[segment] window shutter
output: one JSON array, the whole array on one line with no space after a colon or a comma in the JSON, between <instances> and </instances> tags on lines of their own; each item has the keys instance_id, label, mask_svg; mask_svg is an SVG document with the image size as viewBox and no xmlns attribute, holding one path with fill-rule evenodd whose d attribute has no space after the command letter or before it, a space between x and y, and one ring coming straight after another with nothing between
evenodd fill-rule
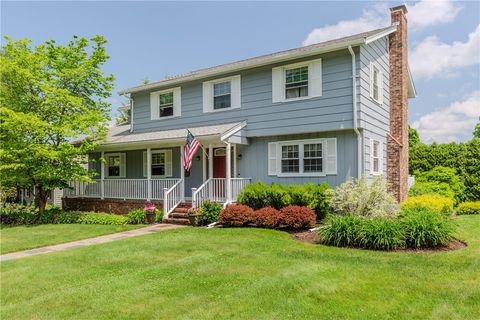
<instances>
[{"instance_id":1,"label":"window shutter","mask_svg":"<svg viewBox=\"0 0 480 320\"><path fill-rule=\"evenodd\" d=\"M383 164L384 154L383 147L383 143L381 142L379 142L379 173L382 174L384 173Z\"/></svg>"},{"instance_id":2,"label":"window shutter","mask_svg":"<svg viewBox=\"0 0 480 320\"><path fill-rule=\"evenodd\" d=\"M155 93L151 93L150 96L150 106L151 116L151 120L155 120L159 119L159 94Z\"/></svg>"},{"instance_id":3,"label":"window shutter","mask_svg":"<svg viewBox=\"0 0 480 320\"><path fill-rule=\"evenodd\" d=\"M172 150L165 150L165 176L168 177L172 177Z\"/></svg>"},{"instance_id":4,"label":"window shutter","mask_svg":"<svg viewBox=\"0 0 480 320\"><path fill-rule=\"evenodd\" d=\"M211 82L203 82L203 112L209 112L213 111L213 86Z\"/></svg>"},{"instance_id":5,"label":"window shutter","mask_svg":"<svg viewBox=\"0 0 480 320\"><path fill-rule=\"evenodd\" d=\"M372 139L370 139L370 174L373 174L374 172L373 160L374 156L374 140Z\"/></svg>"},{"instance_id":6,"label":"window shutter","mask_svg":"<svg viewBox=\"0 0 480 320\"><path fill-rule=\"evenodd\" d=\"M147 152L145 151L143 151L143 177L147 177L148 176L147 171Z\"/></svg>"},{"instance_id":7,"label":"window shutter","mask_svg":"<svg viewBox=\"0 0 480 320\"><path fill-rule=\"evenodd\" d=\"M272 103L276 103L284 101L284 76L283 67L272 68Z\"/></svg>"},{"instance_id":8,"label":"window shutter","mask_svg":"<svg viewBox=\"0 0 480 320\"><path fill-rule=\"evenodd\" d=\"M181 116L181 87L178 87L173 89L173 102L174 116Z\"/></svg>"},{"instance_id":9,"label":"window shutter","mask_svg":"<svg viewBox=\"0 0 480 320\"><path fill-rule=\"evenodd\" d=\"M381 104L383 104L383 98L384 94L383 89L384 81L383 76L383 72L379 72L378 76L379 84L379 101L377 101Z\"/></svg>"},{"instance_id":10,"label":"window shutter","mask_svg":"<svg viewBox=\"0 0 480 320\"><path fill-rule=\"evenodd\" d=\"M309 65L309 95L312 97L318 97L322 95L322 59L312 61Z\"/></svg>"},{"instance_id":11,"label":"window shutter","mask_svg":"<svg viewBox=\"0 0 480 320\"><path fill-rule=\"evenodd\" d=\"M370 90L370 98L373 98L374 94L373 96L373 80L374 76L373 74L374 68L373 70L373 65L374 64L370 63L369 68L369 72L370 76L369 80Z\"/></svg>"},{"instance_id":12,"label":"window shutter","mask_svg":"<svg viewBox=\"0 0 480 320\"><path fill-rule=\"evenodd\" d=\"M326 174L335 175L337 174L337 144L336 138L329 138L331 139L326 139L326 171L325 169Z\"/></svg>"},{"instance_id":13,"label":"window shutter","mask_svg":"<svg viewBox=\"0 0 480 320\"><path fill-rule=\"evenodd\" d=\"M268 143L268 175L277 175L277 143L273 142L272 143Z\"/></svg>"},{"instance_id":14,"label":"window shutter","mask_svg":"<svg viewBox=\"0 0 480 320\"><path fill-rule=\"evenodd\" d=\"M234 108L240 108L241 106L241 76L239 75L234 77L233 77L231 81L231 107Z\"/></svg>"},{"instance_id":15,"label":"window shutter","mask_svg":"<svg viewBox=\"0 0 480 320\"><path fill-rule=\"evenodd\" d=\"M125 178L126 176L126 154L124 153L120 153L120 178Z\"/></svg>"}]
</instances>

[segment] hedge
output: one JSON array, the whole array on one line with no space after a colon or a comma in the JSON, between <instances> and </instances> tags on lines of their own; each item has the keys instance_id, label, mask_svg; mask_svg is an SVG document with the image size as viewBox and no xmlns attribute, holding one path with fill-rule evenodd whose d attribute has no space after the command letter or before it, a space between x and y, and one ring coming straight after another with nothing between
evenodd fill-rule
<instances>
[{"instance_id":1,"label":"hedge","mask_svg":"<svg viewBox=\"0 0 480 320\"><path fill-rule=\"evenodd\" d=\"M459 215L463 215L480 214L480 201L475 201L477 202L464 202L459 205L456 210L456 214Z\"/></svg>"}]
</instances>

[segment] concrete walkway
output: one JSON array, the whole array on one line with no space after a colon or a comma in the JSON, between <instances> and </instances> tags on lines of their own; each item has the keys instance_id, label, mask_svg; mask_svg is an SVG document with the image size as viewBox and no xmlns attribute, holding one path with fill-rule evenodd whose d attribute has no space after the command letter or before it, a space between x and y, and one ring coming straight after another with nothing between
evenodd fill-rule
<instances>
[{"instance_id":1,"label":"concrete walkway","mask_svg":"<svg viewBox=\"0 0 480 320\"><path fill-rule=\"evenodd\" d=\"M0 261L4 261L18 259L31 256L60 251L83 247L98 244L106 243L147 234L154 233L161 231L173 229L186 226L167 224L156 224L142 228L101 236L54 245L33 249L21 251L0 255Z\"/></svg>"}]
</instances>

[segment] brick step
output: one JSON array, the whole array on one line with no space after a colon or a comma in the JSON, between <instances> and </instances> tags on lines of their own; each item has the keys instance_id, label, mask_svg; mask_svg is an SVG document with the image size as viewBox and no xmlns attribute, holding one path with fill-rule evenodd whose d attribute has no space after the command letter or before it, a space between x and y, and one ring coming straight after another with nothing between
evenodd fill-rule
<instances>
[{"instance_id":1,"label":"brick step","mask_svg":"<svg viewBox=\"0 0 480 320\"><path fill-rule=\"evenodd\" d=\"M186 212L183 212L175 210L174 212L170 214L170 217L175 218L184 219L188 219L188 215L189 216Z\"/></svg>"},{"instance_id":2,"label":"brick step","mask_svg":"<svg viewBox=\"0 0 480 320\"><path fill-rule=\"evenodd\" d=\"M174 212L179 213L188 213L188 212L191 208L182 207L178 207L174 209Z\"/></svg>"},{"instance_id":3,"label":"brick step","mask_svg":"<svg viewBox=\"0 0 480 320\"><path fill-rule=\"evenodd\" d=\"M175 224L186 225L190 225L190 223L188 219L180 218L174 218L168 217L170 218L165 218L161 221L164 223Z\"/></svg>"}]
</instances>

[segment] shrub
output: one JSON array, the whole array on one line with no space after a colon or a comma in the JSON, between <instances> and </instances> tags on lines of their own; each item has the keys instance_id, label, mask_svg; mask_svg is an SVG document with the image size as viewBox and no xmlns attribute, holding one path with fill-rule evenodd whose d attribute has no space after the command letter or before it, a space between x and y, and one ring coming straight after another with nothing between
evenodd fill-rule
<instances>
[{"instance_id":1,"label":"shrub","mask_svg":"<svg viewBox=\"0 0 480 320\"><path fill-rule=\"evenodd\" d=\"M362 219L357 230L357 237L358 245L364 248L378 250L391 250L405 247L405 237L403 229L399 219L384 218L380 217L381 218L374 218L370 219L366 218Z\"/></svg>"},{"instance_id":2,"label":"shrub","mask_svg":"<svg viewBox=\"0 0 480 320\"><path fill-rule=\"evenodd\" d=\"M117 215L113 214L99 213L90 212L88 213L81 214L78 220L78 223L85 224L90 224L111 225L125 225L129 223L129 217L125 216Z\"/></svg>"},{"instance_id":3,"label":"shrub","mask_svg":"<svg viewBox=\"0 0 480 320\"><path fill-rule=\"evenodd\" d=\"M427 194L435 194L443 196L451 199L455 199L455 192L451 189L449 185L443 182L439 183L440 182L420 182L416 181L413 186L409 189L408 196L417 196Z\"/></svg>"},{"instance_id":4,"label":"shrub","mask_svg":"<svg viewBox=\"0 0 480 320\"><path fill-rule=\"evenodd\" d=\"M291 203L291 200L288 186L286 186L279 184L274 183L271 186L267 191L267 201L266 201L268 206L278 209L280 209L287 206Z\"/></svg>"},{"instance_id":5,"label":"shrub","mask_svg":"<svg viewBox=\"0 0 480 320\"><path fill-rule=\"evenodd\" d=\"M62 212L62 210L60 207L52 206L53 207L46 208L42 215L39 216L38 222L43 224L56 223L58 223L56 221L58 217Z\"/></svg>"},{"instance_id":6,"label":"shrub","mask_svg":"<svg viewBox=\"0 0 480 320\"><path fill-rule=\"evenodd\" d=\"M212 223L217 221L220 213L224 207L220 204L215 202L211 202L207 200L202 203L202 207L203 219L201 219L207 223Z\"/></svg>"},{"instance_id":7,"label":"shrub","mask_svg":"<svg viewBox=\"0 0 480 320\"><path fill-rule=\"evenodd\" d=\"M23 205L9 203L5 203L0 206L0 222L3 224L31 224L36 222L38 218L35 211L35 208L31 206Z\"/></svg>"},{"instance_id":8,"label":"shrub","mask_svg":"<svg viewBox=\"0 0 480 320\"><path fill-rule=\"evenodd\" d=\"M238 203L248 206L254 209L258 209L269 206L269 189L271 188L262 181L258 181L258 182L247 185L241 192L238 197L237 200Z\"/></svg>"},{"instance_id":9,"label":"shrub","mask_svg":"<svg viewBox=\"0 0 480 320\"><path fill-rule=\"evenodd\" d=\"M330 204L333 210L338 213L370 217L390 217L395 216L398 212L398 206L396 201L391 194L388 193L385 179L381 177L374 178L370 185L366 177L359 179L349 179L334 190L330 191L331 195Z\"/></svg>"},{"instance_id":10,"label":"shrub","mask_svg":"<svg viewBox=\"0 0 480 320\"><path fill-rule=\"evenodd\" d=\"M254 213L253 209L245 205L233 204L228 206L222 210L219 216L218 222L223 225L228 226L243 226L247 225L252 222L253 222L254 218Z\"/></svg>"},{"instance_id":11,"label":"shrub","mask_svg":"<svg viewBox=\"0 0 480 320\"><path fill-rule=\"evenodd\" d=\"M68 224L79 223L79 221L83 213L79 212L73 212L67 211L69 212L63 211L56 217L55 223L62 224Z\"/></svg>"},{"instance_id":12,"label":"shrub","mask_svg":"<svg viewBox=\"0 0 480 320\"><path fill-rule=\"evenodd\" d=\"M303 185L289 185L289 192L291 201L290 204L300 206L306 206L314 210L317 216L317 221L322 220L329 212L329 199L327 190L330 190L331 188L326 181L319 185L314 183L310 183Z\"/></svg>"},{"instance_id":13,"label":"shrub","mask_svg":"<svg viewBox=\"0 0 480 320\"><path fill-rule=\"evenodd\" d=\"M254 224L259 227L270 228L275 228L279 226L282 220L282 215L277 209L270 207L265 207L254 212Z\"/></svg>"},{"instance_id":14,"label":"shrub","mask_svg":"<svg viewBox=\"0 0 480 320\"><path fill-rule=\"evenodd\" d=\"M134 224L144 224L147 222L147 218L146 213L144 209L138 208L140 209L135 209L130 211L127 216L129 220L129 223Z\"/></svg>"},{"instance_id":15,"label":"shrub","mask_svg":"<svg viewBox=\"0 0 480 320\"><path fill-rule=\"evenodd\" d=\"M280 211L282 218L282 224L288 227L293 228L300 228L313 227L316 221L316 217L314 211L308 207L294 206L289 206L281 209Z\"/></svg>"},{"instance_id":16,"label":"shrub","mask_svg":"<svg viewBox=\"0 0 480 320\"><path fill-rule=\"evenodd\" d=\"M428 171L416 173L416 181L421 184L424 183L428 183L428 188L432 189L433 192L454 199L455 203L459 202L464 199L465 186L461 178L457 174L456 169L438 166Z\"/></svg>"},{"instance_id":17,"label":"shrub","mask_svg":"<svg viewBox=\"0 0 480 320\"><path fill-rule=\"evenodd\" d=\"M460 204L457 208L456 213L459 215L480 214L480 201L475 201L477 202L465 202Z\"/></svg>"},{"instance_id":18,"label":"shrub","mask_svg":"<svg viewBox=\"0 0 480 320\"><path fill-rule=\"evenodd\" d=\"M358 246L358 232L363 218L359 216L347 215L343 216L337 215L328 215L325 221L326 225L320 228L318 231L322 243L329 245L340 247L353 247Z\"/></svg>"},{"instance_id":19,"label":"shrub","mask_svg":"<svg viewBox=\"0 0 480 320\"><path fill-rule=\"evenodd\" d=\"M156 220L155 218L156 223L161 223L163 222L163 218L164 214L163 210L156 209Z\"/></svg>"},{"instance_id":20,"label":"shrub","mask_svg":"<svg viewBox=\"0 0 480 320\"><path fill-rule=\"evenodd\" d=\"M437 211L425 207L421 208L409 209L402 210L402 216L401 221L405 234L405 239L407 247L416 248L427 248L445 245L453 239L454 227L452 219L442 215Z\"/></svg>"},{"instance_id":21,"label":"shrub","mask_svg":"<svg viewBox=\"0 0 480 320\"><path fill-rule=\"evenodd\" d=\"M449 215L448 214L452 213L453 209L453 200L439 195L431 194L427 194L408 198L405 202L402 203L401 208L406 210L413 209L420 209L424 208L434 210L443 214Z\"/></svg>"}]
</instances>

